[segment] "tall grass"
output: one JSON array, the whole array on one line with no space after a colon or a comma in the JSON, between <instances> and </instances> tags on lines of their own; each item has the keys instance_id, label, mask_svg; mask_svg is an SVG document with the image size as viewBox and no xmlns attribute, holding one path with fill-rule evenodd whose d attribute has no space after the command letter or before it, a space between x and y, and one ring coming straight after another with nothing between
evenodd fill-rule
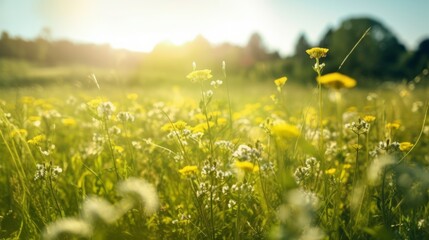
<instances>
[{"instance_id":1,"label":"tall grass","mask_svg":"<svg viewBox=\"0 0 429 240\"><path fill-rule=\"evenodd\" d=\"M223 75L215 76L207 69L193 71L183 79L185 89L166 85L162 97L144 88L140 93L110 90L100 82L100 90L66 94L64 89L55 89L45 97L29 93L24 96L11 96L0 101L0 203L0 237L8 239L71 239L75 238L100 239L406 239L424 239L429 237L428 213L429 189L428 167L429 155L425 149L429 142L427 120L427 88L421 88L421 79L427 80L427 72L418 80L373 90L331 88L324 88L321 69L315 66L318 77L313 89L293 86L293 79L281 78L256 86L234 86L233 78L226 79L226 66Z\"/></svg>"}]
</instances>

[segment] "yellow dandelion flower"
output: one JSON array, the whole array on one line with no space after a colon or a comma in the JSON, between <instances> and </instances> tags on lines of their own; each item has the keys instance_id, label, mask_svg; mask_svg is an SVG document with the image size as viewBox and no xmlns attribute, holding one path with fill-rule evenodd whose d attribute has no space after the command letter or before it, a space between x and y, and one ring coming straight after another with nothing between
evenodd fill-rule
<instances>
[{"instance_id":1,"label":"yellow dandelion flower","mask_svg":"<svg viewBox=\"0 0 429 240\"><path fill-rule=\"evenodd\" d=\"M394 123L388 123L386 124L386 128L390 130L393 129L397 130L398 128L399 130L400 124L396 122L392 122Z\"/></svg>"},{"instance_id":2,"label":"yellow dandelion flower","mask_svg":"<svg viewBox=\"0 0 429 240\"><path fill-rule=\"evenodd\" d=\"M73 118L65 118L61 120L62 124L66 126L75 126L76 124L76 120Z\"/></svg>"},{"instance_id":3,"label":"yellow dandelion flower","mask_svg":"<svg viewBox=\"0 0 429 240\"><path fill-rule=\"evenodd\" d=\"M300 131L299 130L296 126L285 123L282 123L272 126L271 130L271 134L277 137L282 138L288 139L292 138L297 137L300 135Z\"/></svg>"},{"instance_id":4,"label":"yellow dandelion flower","mask_svg":"<svg viewBox=\"0 0 429 240\"><path fill-rule=\"evenodd\" d=\"M186 122L180 120L174 123L168 123L164 125L161 129L161 130L166 131L182 130L186 128L187 124Z\"/></svg>"},{"instance_id":5,"label":"yellow dandelion flower","mask_svg":"<svg viewBox=\"0 0 429 240\"><path fill-rule=\"evenodd\" d=\"M184 176L188 176L196 174L198 171L198 167L194 165L189 165L182 168L183 169L178 170L180 174L182 174Z\"/></svg>"},{"instance_id":6,"label":"yellow dandelion flower","mask_svg":"<svg viewBox=\"0 0 429 240\"><path fill-rule=\"evenodd\" d=\"M324 57L326 57L327 53L330 50L326 48L315 47L307 50L306 49L306 53L311 57L309 58L314 58L318 59Z\"/></svg>"},{"instance_id":7,"label":"yellow dandelion flower","mask_svg":"<svg viewBox=\"0 0 429 240\"><path fill-rule=\"evenodd\" d=\"M28 96L25 96L21 98L20 101L22 104L31 104L36 100L32 97Z\"/></svg>"},{"instance_id":8,"label":"yellow dandelion flower","mask_svg":"<svg viewBox=\"0 0 429 240\"><path fill-rule=\"evenodd\" d=\"M321 84L335 89L348 88L352 88L356 86L356 80L345 75L337 72L332 73L326 74L320 77L318 77L317 81Z\"/></svg>"},{"instance_id":9,"label":"yellow dandelion flower","mask_svg":"<svg viewBox=\"0 0 429 240\"><path fill-rule=\"evenodd\" d=\"M124 152L124 148L121 146L116 145L112 148L117 152L120 153Z\"/></svg>"},{"instance_id":10,"label":"yellow dandelion flower","mask_svg":"<svg viewBox=\"0 0 429 240\"><path fill-rule=\"evenodd\" d=\"M32 122L33 123L41 120L41 117L39 116L30 116L29 118L28 116L28 121Z\"/></svg>"},{"instance_id":11,"label":"yellow dandelion flower","mask_svg":"<svg viewBox=\"0 0 429 240\"><path fill-rule=\"evenodd\" d=\"M275 85L277 86L277 90L280 91L281 91L281 89L284 85L288 79L286 78L288 77L283 77L279 78L275 80L274 81Z\"/></svg>"},{"instance_id":12,"label":"yellow dandelion flower","mask_svg":"<svg viewBox=\"0 0 429 240\"><path fill-rule=\"evenodd\" d=\"M210 127L214 127L215 123L211 121L207 124L206 122L202 123L199 124L193 127L192 130L195 133L199 132L203 133L208 130L209 125Z\"/></svg>"},{"instance_id":13,"label":"yellow dandelion flower","mask_svg":"<svg viewBox=\"0 0 429 240\"><path fill-rule=\"evenodd\" d=\"M353 166L350 164L344 164L343 167L343 169L349 169Z\"/></svg>"},{"instance_id":14,"label":"yellow dandelion flower","mask_svg":"<svg viewBox=\"0 0 429 240\"><path fill-rule=\"evenodd\" d=\"M248 161L236 161L235 163L235 167L240 170L246 172L257 172L259 171L259 167L256 165Z\"/></svg>"},{"instance_id":15,"label":"yellow dandelion flower","mask_svg":"<svg viewBox=\"0 0 429 240\"><path fill-rule=\"evenodd\" d=\"M399 148L400 150L405 152L410 150L410 149L415 145L409 142L401 142Z\"/></svg>"},{"instance_id":16,"label":"yellow dandelion flower","mask_svg":"<svg viewBox=\"0 0 429 240\"><path fill-rule=\"evenodd\" d=\"M197 70L190 73L185 77L189 79L193 82L198 82L205 81L213 77L211 74L211 70L207 69L203 69L205 70Z\"/></svg>"},{"instance_id":17,"label":"yellow dandelion flower","mask_svg":"<svg viewBox=\"0 0 429 240\"><path fill-rule=\"evenodd\" d=\"M10 134L11 137L14 137L18 135L23 136L25 137L28 133L26 129L15 129L11 131Z\"/></svg>"},{"instance_id":18,"label":"yellow dandelion flower","mask_svg":"<svg viewBox=\"0 0 429 240\"><path fill-rule=\"evenodd\" d=\"M363 120L368 123L371 123L375 121L376 117L371 115L367 115L363 117Z\"/></svg>"},{"instance_id":19,"label":"yellow dandelion flower","mask_svg":"<svg viewBox=\"0 0 429 240\"><path fill-rule=\"evenodd\" d=\"M331 168L327 170L324 172L328 175L334 175L336 172L336 168Z\"/></svg>"},{"instance_id":20,"label":"yellow dandelion flower","mask_svg":"<svg viewBox=\"0 0 429 240\"><path fill-rule=\"evenodd\" d=\"M38 135L27 141L28 144L33 145L38 145L44 141L46 140L46 136L43 134L39 134L41 135Z\"/></svg>"}]
</instances>

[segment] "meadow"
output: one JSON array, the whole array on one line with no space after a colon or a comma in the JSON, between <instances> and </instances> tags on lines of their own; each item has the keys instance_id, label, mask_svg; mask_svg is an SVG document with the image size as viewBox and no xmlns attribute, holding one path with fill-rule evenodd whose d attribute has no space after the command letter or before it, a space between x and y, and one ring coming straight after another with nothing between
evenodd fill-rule
<instances>
[{"instance_id":1,"label":"meadow","mask_svg":"<svg viewBox=\"0 0 429 240\"><path fill-rule=\"evenodd\" d=\"M94 74L77 84L5 88L0 90L0 238L5 239L429 239L429 152L429 127L427 119L429 89L426 82L429 74L427 69L415 78L399 83L386 83L374 88L359 88L359 82L344 75L323 75L323 60L327 50L314 48L307 52L316 63L307 70L314 73L314 85L303 86L284 76L265 81L249 82L229 76L227 62L219 63L216 73L194 64L183 76L170 76L177 81L149 81L136 85L110 81L103 74ZM41 72L43 78L50 74Z\"/></svg>"}]
</instances>

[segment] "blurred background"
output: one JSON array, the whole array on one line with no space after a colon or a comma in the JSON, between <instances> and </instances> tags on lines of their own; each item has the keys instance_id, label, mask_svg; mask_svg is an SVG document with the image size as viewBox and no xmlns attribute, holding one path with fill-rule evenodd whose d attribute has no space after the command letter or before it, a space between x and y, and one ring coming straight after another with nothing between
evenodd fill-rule
<instances>
[{"instance_id":1,"label":"blurred background","mask_svg":"<svg viewBox=\"0 0 429 240\"><path fill-rule=\"evenodd\" d=\"M427 12L429 1L417 0L412 2L384 0L374 1L312 1L249 0L225 1L188 0L178 1L168 0L146 1L130 0L118 1L82 0L0 0L0 87L4 89L31 86L67 85L83 88L96 87L87 76L95 74L103 85L128 86L175 84L186 81L185 75L192 70L192 62L196 62L197 69L211 68L216 78L223 78L221 63L226 62L228 77L238 84L269 81L285 75L296 84L313 84L314 72L310 69L313 62L304 51L311 47L317 46L330 48L324 73L337 71L341 63L370 26L370 30L344 64L339 71L357 79L359 86L372 86L388 81L410 81L427 69L429 60L429 33Z\"/></svg>"}]
</instances>

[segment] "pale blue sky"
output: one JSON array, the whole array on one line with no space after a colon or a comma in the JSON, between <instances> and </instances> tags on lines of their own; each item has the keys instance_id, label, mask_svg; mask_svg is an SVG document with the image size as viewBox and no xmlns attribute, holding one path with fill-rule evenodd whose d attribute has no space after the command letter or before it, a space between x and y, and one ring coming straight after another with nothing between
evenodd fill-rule
<instances>
[{"instance_id":1,"label":"pale blue sky","mask_svg":"<svg viewBox=\"0 0 429 240\"><path fill-rule=\"evenodd\" d=\"M193 39L196 35L201 34L215 44L226 41L238 44L245 44L253 32L260 32L269 50L278 50L283 54L291 54L299 34L305 32L311 44L316 44L329 26L337 27L341 21L350 17L369 16L382 22L409 48L415 48L422 39L429 37L429 0L362 0L358 1L320 0L199 0L34 0L0 0L0 31L7 31L13 36L19 36L27 39L36 37L44 27L50 28L54 39L67 39L80 42L108 43L114 47L145 51L150 51L157 42L166 40L179 44Z\"/></svg>"}]
</instances>

